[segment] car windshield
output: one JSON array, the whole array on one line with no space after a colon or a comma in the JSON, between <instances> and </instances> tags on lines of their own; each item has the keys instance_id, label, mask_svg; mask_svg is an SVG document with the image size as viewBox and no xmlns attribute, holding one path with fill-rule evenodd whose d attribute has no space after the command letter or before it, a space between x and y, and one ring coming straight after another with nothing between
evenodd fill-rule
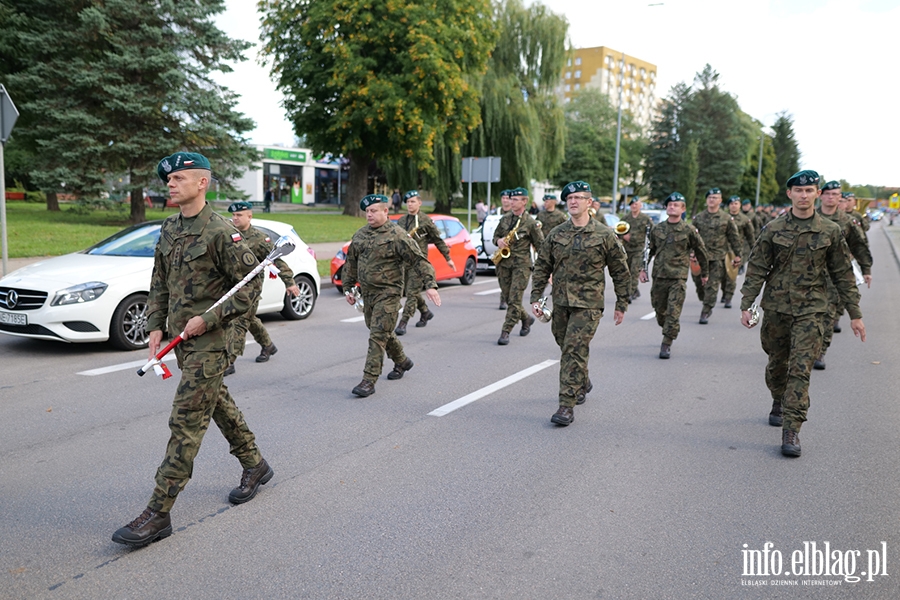
<instances>
[{"instance_id":1,"label":"car windshield","mask_svg":"<svg viewBox=\"0 0 900 600\"><path fill-rule=\"evenodd\" d=\"M139 257L153 257L155 249L159 239L161 223L149 224L145 223L128 228L88 248L84 252L90 255Z\"/></svg>"}]
</instances>

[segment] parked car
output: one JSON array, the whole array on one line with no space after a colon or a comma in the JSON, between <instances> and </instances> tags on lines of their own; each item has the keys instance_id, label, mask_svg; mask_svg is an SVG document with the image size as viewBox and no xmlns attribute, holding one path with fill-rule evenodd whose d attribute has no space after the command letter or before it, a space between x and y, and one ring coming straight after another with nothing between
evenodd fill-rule
<instances>
[{"instance_id":1,"label":"parked car","mask_svg":"<svg viewBox=\"0 0 900 600\"><path fill-rule=\"evenodd\" d=\"M148 343L146 308L154 253L159 238L162 221L152 221L129 227L83 251L41 261L17 270L0 280L0 333L17 336L74 343L108 341L117 348L128 350L144 348ZM285 319L306 319L313 310L321 287L314 253L299 237L289 224L254 218L253 225L266 232L273 240L287 234L297 247L284 259L293 272L301 293L293 298L286 296L283 281L265 277L258 314L280 312Z\"/></svg>"},{"instance_id":2,"label":"parked car","mask_svg":"<svg viewBox=\"0 0 900 600\"><path fill-rule=\"evenodd\" d=\"M659 223L666 215L665 210L657 209L651 209L647 210L641 211L652 219L650 220L655 224Z\"/></svg>"},{"instance_id":3,"label":"parked car","mask_svg":"<svg viewBox=\"0 0 900 600\"><path fill-rule=\"evenodd\" d=\"M884 211L876 208L877 209L867 209L866 214L872 222L877 221L882 219L884 215Z\"/></svg>"},{"instance_id":4,"label":"parked car","mask_svg":"<svg viewBox=\"0 0 900 600\"><path fill-rule=\"evenodd\" d=\"M429 214L437 227L441 237L449 247L451 258L456 266L456 270L452 270L434 244L428 244L428 258L435 270L437 281L442 281L459 278L461 284L466 285L472 284L476 275L476 251L469 234L458 218L450 216L437 214ZM345 262L350 242L346 242L331 261L331 279L338 291L342 293L341 271ZM388 218L396 222L402 215L392 215Z\"/></svg>"}]
</instances>

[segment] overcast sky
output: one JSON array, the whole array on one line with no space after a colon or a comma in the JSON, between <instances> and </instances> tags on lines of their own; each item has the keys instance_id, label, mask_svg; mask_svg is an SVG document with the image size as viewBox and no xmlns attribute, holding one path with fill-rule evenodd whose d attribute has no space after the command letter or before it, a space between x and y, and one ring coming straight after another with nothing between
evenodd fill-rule
<instances>
[{"instance_id":1,"label":"overcast sky","mask_svg":"<svg viewBox=\"0 0 900 600\"><path fill-rule=\"evenodd\" d=\"M898 117L900 20L900 0L665 0L661 6L654 0L633 1L545 0L544 5L568 18L570 42L575 48L606 46L657 65L657 93L664 96L675 83L691 81L707 62L720 74L720 87L736 96L742 110L770 126L782 109L793 115L795 132L801 152L801 167L815 169L829 179L844 178L852 183L900 187L900 121ZM269 77L268 68L258 65L257 50L251 49L248 60L235 66L235 73L221 76L218 80L242 96L238 109L255 120L258 126L249 136L254 143L293 145L294 133L280 105L281 98ZM258 42L258 17L252 0L226 0L227 10L217 21L229 36Z\"/></svg>"}]
</instances>

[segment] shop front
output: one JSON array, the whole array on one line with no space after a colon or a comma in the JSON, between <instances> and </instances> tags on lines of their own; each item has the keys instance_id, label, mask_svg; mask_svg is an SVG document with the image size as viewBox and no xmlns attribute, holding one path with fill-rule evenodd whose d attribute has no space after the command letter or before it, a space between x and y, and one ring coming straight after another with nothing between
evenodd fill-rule
<instances>
[{"instance_id":1,"label":"shop front","mask_svg":"<svg viewBox=\"0 0 900 600\"><path fill-rule=\"evenodd\" d=\"M236 183L237 187L249 196L248 200L264 204L291 204L338 203L346 188L347 172L340 169L340 160L316 160L309 149L258 146L257 148L262 155L262 160L244 174Z\"/></svg>"}]
</instances>

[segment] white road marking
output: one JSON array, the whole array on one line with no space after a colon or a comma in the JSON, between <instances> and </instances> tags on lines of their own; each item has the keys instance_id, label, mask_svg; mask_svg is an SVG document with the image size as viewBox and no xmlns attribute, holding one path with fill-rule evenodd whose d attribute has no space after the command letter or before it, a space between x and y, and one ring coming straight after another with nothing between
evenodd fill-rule
<instances>
[{"instance_id":1,"label":"white road marking","mask_svg":"<svg viewBox=\"0 0 900 600\"><path fill-rule=\"evenodd\" d=\"M141 367L147 363L148 359L144 359L135 361L84 371L75 374L86 376L97 376L124 370L133 369ZM175 354L172 352L163 357L162 362L167 362L175 360ZM252 340L248 340L245 346L250 346L257 343Z\"/></svg>"},{"instance_id":2,"label":"white road marking","mask_svg":"<svg viewBox=\"0 0 900 600\"><path fill-rule=\"evenodd\" d=\"M443 416L455 410L471 403L479 399L553 365L559 362L558 360L546 360L546 361L530 367L469 394L442 406L427 414L430 416Z\"/></svg>"},{"instance_id":3,"label":"white road marking","mask_svg":"<svg viewBox=\"0 0 900 600\"><path fill-rule=\"evenodd\" d=\"M474 293L474 295L482 296L483 295L488 295L501 292L501 290L499 287L494 289Z\"/></svg>"},{"instance_id":4,"label":"white road marking","mask_svg":"<svg viewBox=\"0 0 900 600\"><path fill-rule=\"evenodd\" d=\"M652 312L648 314L641 317L640 320L648 320L653 319L656 315L655 311L652 311Z\"/></svg>"},{"instance_id":5,"label":"white road marking","mask_svg":"<svg viewBox=\"0 0 900 600\"><path fill-rule=\"evenodd\" d=\"M480 281L476 281L469 285L481 285L491 283L495 283L496 279L492 278Z\"/></svg>"},{"instance_id":6,"label":"white road marking","mask_svg":"<svg viewBox=\"0 0 900 600\"><path fill-rule=\"evenodd\" d=\"M360 316L346 319L342 319L341 322L352 323L364 321L365 317L364 316Z\"/></svg>"}]
</instances>

